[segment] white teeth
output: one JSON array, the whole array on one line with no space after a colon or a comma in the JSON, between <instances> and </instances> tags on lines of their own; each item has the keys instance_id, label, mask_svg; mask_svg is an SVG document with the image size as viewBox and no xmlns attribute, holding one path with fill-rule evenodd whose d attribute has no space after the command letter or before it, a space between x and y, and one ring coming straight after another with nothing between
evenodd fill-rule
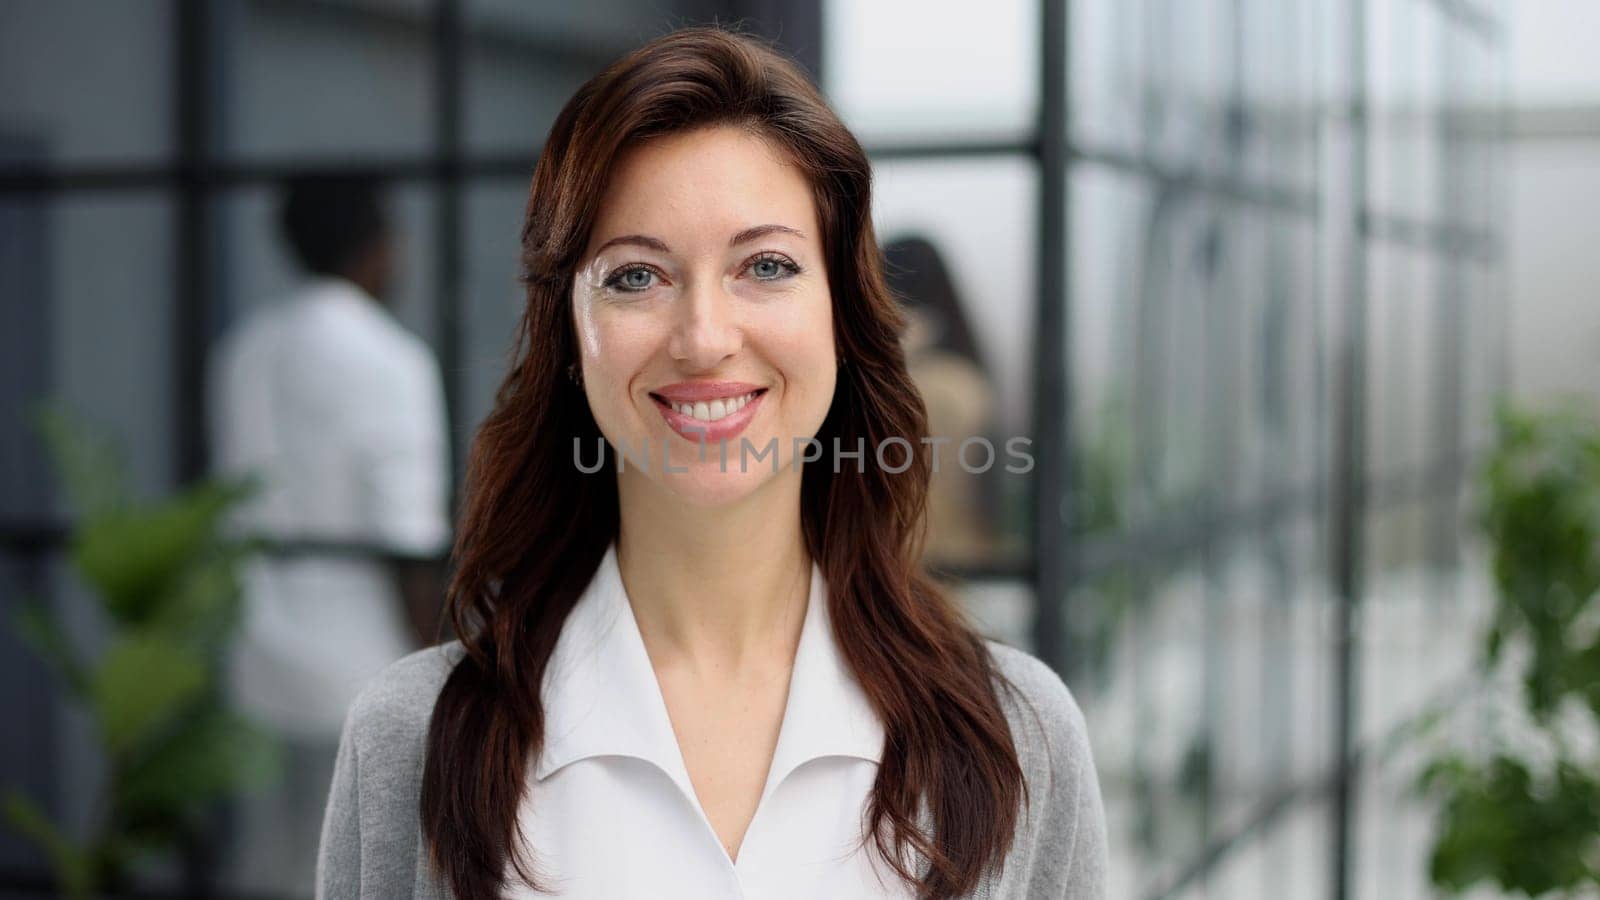
<instances>
[{"instance_id":1,"label":"white teeth","mask_svg":"<svg viewBox=\"0 0 1600 900\"><path fill-rule=\"evenodd\" d=\"M669 402L669 406L678 413L702 421L716 421L743 409L755 397L756 391L736 397L721 398L707 402L703 401L690 403L675 403Z\"/></svg>"}]
</instances>

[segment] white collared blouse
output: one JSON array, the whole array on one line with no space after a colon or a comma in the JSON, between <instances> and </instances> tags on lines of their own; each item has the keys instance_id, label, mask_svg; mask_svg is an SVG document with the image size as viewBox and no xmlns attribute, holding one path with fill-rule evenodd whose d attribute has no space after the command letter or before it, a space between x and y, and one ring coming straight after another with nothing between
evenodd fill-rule
<instances>
[{"instance_id":1,"label":"white collared blouse","mask_svg":"<svg viewBox=\"0 0 1600 900\"><path fill-rule=\"evenodd\" d=\"M876 771L883 730L836 653L827 619L826 588L816 568L775 759L736 864L727 857L695 798L611 553L567 621L552 660L546 704L550 736L545 754L531 765L520 817L538 871L568 898L706 898L863 900L911 893L869 857L848 853ZM418 816L428 734L439 692L466 652L457 640L406 656L372 681L354 703L344 725L317 861L317 900L458 900L435 865ZM1105 900L1109 865L1106 818L1084 717L1068 687L1046 664L1022 651L990 640L997 696L1007 720L1029 792L1003 866L989 871L963 900Z\"/></svg>"},{"instance_id":2,"label":"white collared blouse","mask_svg":"<svg viewBox=\"0 0 1600 900\"><path fill-rule=\"evenodd\" d=\"M838 652L831 631L824 578L815 562L781 729L766 783L735 860L730 858L695 795L664 700L623 585L612 545L564 625L544 681L547 743L533 764L519 817L541 885L565 897L731 898L908 897L913 895L864 838L864 813L882 752L884 727ZM543 897L522 886L516 898Z\"/></svg>"}]
</instances>

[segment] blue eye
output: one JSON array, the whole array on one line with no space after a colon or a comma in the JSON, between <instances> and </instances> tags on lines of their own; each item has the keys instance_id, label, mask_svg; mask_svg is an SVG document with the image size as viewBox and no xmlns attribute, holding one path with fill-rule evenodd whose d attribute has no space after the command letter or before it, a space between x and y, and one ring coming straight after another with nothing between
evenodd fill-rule
<instances>
[{"instance_id":1,"label":"blue eye","mask_svg":"<svg viewBox=\"0 0 1600 900\"><path fill-rule=\"evenodd\" d=\"M654 276L654 272L644 266L629 266L617 270L608 277L604 283L607 288L614 288L623 292L638 292L648 289Z\"/></svg>"},{"instance_id":2,"label":"blue eye","mask_svg":"<svg viewBox=\"0 0 1600 900\"><path fill-rule=\"evenodd\" d=\"M798 274L801 270L798 265L781 256L773 255L765 255L757 257L750 262L748 267L756 276L758 280L769 281L774 281Z\"/></svg>"},{"instance_id":3,"label":"blue eye","mask_svg":"<svg viewBox=\"0 0 1600 900\"><path fill-rule=\"evenodd\" d=\"M654 287L653 280L658 277L656 271L650 267L636 264L622 267L613 271L603 282L605 287L623 293L639 293ZM799 274L802 270L798 265L781 255L767 254L752 258L746 265L746 270L753 272L757 280L771 282L778 281Z\"/></svg>"}]
</instances>

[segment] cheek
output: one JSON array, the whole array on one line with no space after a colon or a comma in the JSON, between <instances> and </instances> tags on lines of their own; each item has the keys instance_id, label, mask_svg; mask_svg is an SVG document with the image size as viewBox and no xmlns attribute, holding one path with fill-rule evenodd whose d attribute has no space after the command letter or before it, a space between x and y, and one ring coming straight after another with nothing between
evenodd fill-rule
<instances>
[{"instance_id":1,"label":"cheek","mask_svg":"<svg viewBox=\"0 0 1600 900\"><path fill-rule=\"evenodd\" d=\"M632 364L640 354L639 347L659 340L663 329L660 321L661 306L650 299L643 299L624 304L608 297L600 282L598 262L576 274L571 296L571 314L578 341L578 349L587 372L593 371L597 377L604 377L606 369L615 370Z\"/></svg>"},{"instance_id":2,"label":"cheek","mask_svg":"<svg viewBox=\"0 0 1600 900\"><path fill-rule=\"evenodd\" d=\"M772 362L782 373L794 401L819 418L825 412L833 395L837 372L831 317L825 313L786 322L783 327L770 331L765 346Z\"/></svg>"},{"instance_id":3,"label":"cheek","mask_svg":"<svg viewBox=\"0 0 1600 900\"><path fill-rule=\"evenodd\" d=\"M587 315L580 309L578 313L578 332L585 390L596 418L602 425L620 425L632 403L631 391L636 375L645 369L661 342L659 332L648 317L619 315L615 311L600 308Z\"/></svg>"}]
</instances>

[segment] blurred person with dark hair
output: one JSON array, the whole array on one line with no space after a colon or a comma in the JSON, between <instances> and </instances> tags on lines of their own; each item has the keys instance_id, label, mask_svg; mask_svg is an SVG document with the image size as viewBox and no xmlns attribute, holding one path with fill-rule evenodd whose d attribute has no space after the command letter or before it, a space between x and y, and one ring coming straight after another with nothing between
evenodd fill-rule
<instances>
[{"instance_id":1,"label":"blurred person with dark hair","mask_svg":"<svg viewBox=\"0 0 1600 900\"><path fill-rule=\"evenodd\" d=\"M996 502L987 475L963 470L958 456L963 440L989 437L995 393L953 281L939 249L923 235L905 235L890 241L884 247L887 284L903 305L907 326L902 337L908 371L926 405L929 436L949 440L941 446L939 470L932 475L927 502L928 533L924 553L931 565L973 565L992 561L1001 545L994 534Z\"/></svg>"},{"instance_id":2,"label":"blurred person with dark hair","mask_svg":"<svg viewBox=\"0 0 1600 900\"><path fill-rule=\"evenodd\" d=\"M385 305L394 275L393 237L376 178L309 174L288 182L280 219L283 237L307 275L295 292L249 318L223 340L211 361L210 410L215 466L222 473L255 475L261 486L234 525L275 544L247 570L241 628L229 658L230 692L240 710L281 736L288 781L270 796L247 798L234 837L234 879L249 888L310 893L323 805L346 709L364 683L387 665L436 637L442 596L440 557L449 541L447 431L438 363L423 341L400 325Z\"/></svg>"}]
</instances>

